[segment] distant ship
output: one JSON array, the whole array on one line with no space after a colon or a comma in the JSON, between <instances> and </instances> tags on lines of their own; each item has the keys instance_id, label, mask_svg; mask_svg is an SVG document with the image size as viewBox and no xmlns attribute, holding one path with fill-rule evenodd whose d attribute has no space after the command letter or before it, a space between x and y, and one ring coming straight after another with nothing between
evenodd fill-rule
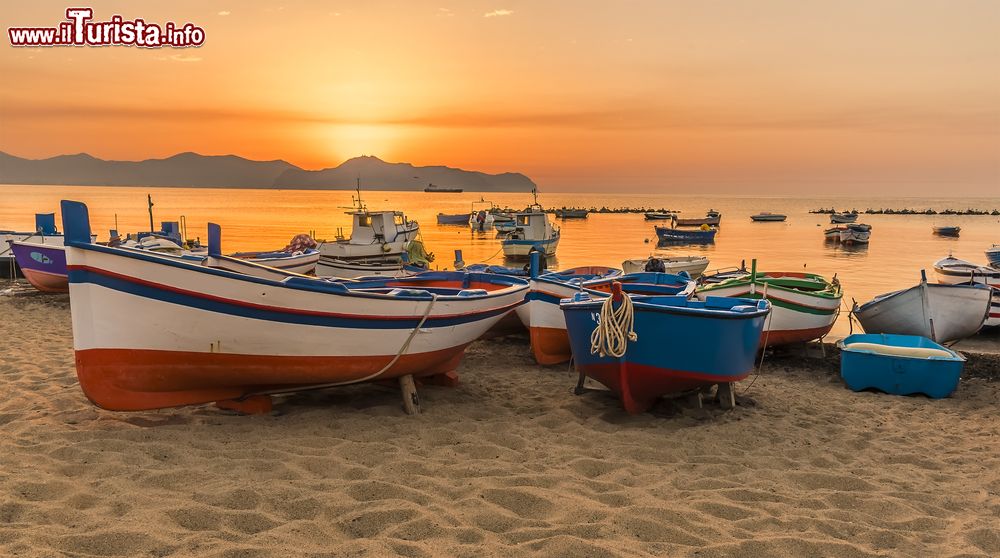
<instances>
[{"instance_id":1,"label":"distant ship","mask_svg":"<svg viewBox=\"0 0 1000 558\"><path fill-rule=\"evenodd\" d=\"M463 188L443 187L437 186L433 184L429 184L424 190L424 192L445 193L463 193Z\"/></svg>"}]
</instances>

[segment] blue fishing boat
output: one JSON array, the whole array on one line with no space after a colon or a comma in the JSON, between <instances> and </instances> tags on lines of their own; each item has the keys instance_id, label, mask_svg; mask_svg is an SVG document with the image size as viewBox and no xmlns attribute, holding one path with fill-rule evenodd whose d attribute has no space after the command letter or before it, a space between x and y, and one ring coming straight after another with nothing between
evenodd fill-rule
<instances>
[{"instance_id":1,"label":"blue fishing boat","mask_svg":"<svg viewBox=\"0 0 1000 558\"><path fill-rule=\"evenodd\" d=\"M587 376L603 384L620 397L628 414L636 414L648 410L661 395L691 390L715 384L726 384L743 379L752 371L762 331L771 306L768 301L718 297L710 297L703 302L690 300L685 296L635 296L622 294L620 285L614 284L610 298L594 299L584 291L560 302L564 314L573 357L582 380Z\"/></svg>"},{"instance_id":2,"label":"blue fishing boat","mask_svg":"<svg viewBox=\"0 0 1000 558\"><path fill-rule=\"evenodd\" d=\"M964 366L965 357L922 336L885 334L856 334L847 337L837 344L841 347L841 375L849 388L856 391L874 388L890 394L903 395L922 393L934 398L948 397L956 389Z\"/></svg>"},{"instance_id":3,"label":"blue fishing boat","mask_svg":"<svg viewBox=\"0 0 1000 558\"><path fill-rule=\"evenodd\" d=\"M678 243L712 243L718 230L710 227L700 230L689 230L656 226L655 231L661 242Z\"/></svg>"}]
</instances>

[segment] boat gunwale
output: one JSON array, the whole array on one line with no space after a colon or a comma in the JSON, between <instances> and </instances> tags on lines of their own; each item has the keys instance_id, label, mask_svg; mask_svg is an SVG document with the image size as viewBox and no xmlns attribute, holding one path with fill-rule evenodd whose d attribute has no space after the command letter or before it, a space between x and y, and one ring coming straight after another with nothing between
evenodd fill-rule
<instances>
[{"instance_id":1,"label":"boat gunwale","mask_svg":"<svg viewBox=\"0 0 1000 558\"><path fill-rule=\"evenodd\" d=\"M358 282L350 280L329 281L322 279L292 274L287 278L298 279L292 283L285 280L280 281L247 275L224 269L209 267L191 261L153 256L141 252L73 241L69 241L67 247L92 251L144 261L148 263L159 264L240 281L299 291L333 295L342 295L389 300L407 300L418 301L427 300L426 296L380 294L351 289L347 284ZM473 296L439 295L437 300L480 300L505 296L519 290L527 290L529 284L526 280L515 277L496 274L480 274L493 279L487 283L508 285L502 288ZM84 268L94 271L108 272L108 270L75 264L67 266L69 271ZM424 273L437 275L424 278L429 280L440 279L442 274L463 272L449 272L429 271ZM405 279L414 280L414 276L405 278L384 278L385 281ZM468 277L474 274L461 274ZM252 265L254 263L238 260ZM419 289L417 286L408 288Z\"/></svg>"}]
</instances>

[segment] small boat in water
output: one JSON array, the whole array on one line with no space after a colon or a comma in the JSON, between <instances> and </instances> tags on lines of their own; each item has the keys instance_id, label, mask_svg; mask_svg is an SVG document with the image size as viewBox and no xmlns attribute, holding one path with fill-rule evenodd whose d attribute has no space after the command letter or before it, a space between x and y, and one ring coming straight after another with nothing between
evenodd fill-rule
<instances>
[{"instance_id":1,"label":"small boat in water","mask_svg":"<svg viewBox=\"0 0 1000 558\"><path fill-rule=\"evenodd\" d=\"M945 236L956 237L960 235L961 227L957 226L934 226L933 229L933 233L940 236Z\"/></svg>"},{"instance_id":2,"label":"small boat in water","mask_svg":"<svg viewBox=\"0 0 1000 558\"><path fill-rule=\"evenodd\" d=\"M582 384L585 377L590 377L606 386L621 399L627 413L634 414L645 412L663 395L697 389L716 384L723 385L743 379L752 371L764 324L771 307L767 301L712 297L702 301L689 300L686 296L636 296L623 294L616 284L611 296L597 299L585 291L559 302L565 321L573 358ZM615 310L625 313L635 323L631 329L611 317ZM606 338L621 336L623 346L607 346Z\"/></svg>"},{"instance_id":3,"label":"small boat in water","mask_svg":"<svg viewBox=\"0 0 1000 558\"><path fill-rule=\"evenodd\" d=\"M514 217L511 215L500 210L493 202L483 199L472 203L468 223L471 229L475 232L485 233L495 229L500 230L501 225L511 225L510 230L513 230Z\"/></svg>"},{"instance_id":4,"label":"small boat in water","mask_svg":"<svg viewBox=\"0 0 1000 558\"><path fill-rule=\"evenodd\" d=\"M698 227L702 225L720 225L721 219L721 213L714 210L710 209L704 218L681 218L673 215L673 221L675 226L682 227Z\"/></svg>"},{"instance_id":5,"label":"small boat in water","mask_svg":"<svg viewBox=\"0 0 1000 558\"><path fill-rule=\"evenodd\" d=\"M464 213L460 214L451 214L437 213L437 224L442 225L466 225L469 220L469 215Z\"/></svg>"},{"instance_id":6,"label":"small boat in water","mask_svg":"<svg viewBox=\"0 0 1000 558\"><path fill-rule=\"evenodd\" d=\"M672 213L660 212L647 212L643 214L645 220L670 220L676 215Z\"/></svg>"},{"instance_id":7,"label":"small boat in water","mask_svg":"<svg viewBox=\"0 0 1000 558\"><path fill-rule=\"evenodd\" d=\"M712 243L718 230L704 225L702 230L690 230L667 227L655 226L654 229L660 241L667 243Z\"/></svg>"},{"instance_id":8,"label":"small boat in water","mask_svg":"<svg viewBox=\"0 0 1000 558\"><path fill-rule=\"evenodd\" d=\"M379 258L399 258L403 252L407 250L409 243L419 235L419 225L417 221L407 219L404 213L399 211L369 211L361 199L360 186L357 187L357 195L353 199L355 205L353 210L345 213L352 216L352 228L349 237L345 237L342 229L338 229L335 241L326 241L319 243L318 247L321 257L321 266L323 260L369 260Z\"/></svg>"},{"instance_id":9,"label":"small boat in water","mask_svg":"<svg viewBox=\"0 0 1000 558\"><path fill-rule=\"evenodd\" d=\"M253 405L258 412L271 408L269 395L408 376L421 377L451 374L461 361L465 347L523 302L528 282L514 277L460 272L430 272L411 278L356 281L333 281L272 270L268 279L213 267L214 260L230 260L228 264L267 268L221 255L219 226L209 225L209 261L204 264L91 243L87 207L80 202L62 201L62 214L67 233L67 250L76 368L82 390L93 403L108 410L130 411L216 402L235 409Z\"/></svg>"},{"instance_id":10,"label":"small boat in water","mask_svg":"<svg viewBox=\"0 0 1000 558\"><path fill-rule=\"evenodd\" d=\"M851 312L856 316L866 333L876 334L880 333L923 336L939 343L948 343L974 335L980 330L989 313L991 301L991 289L984 285L928 284L925 271L921 271L921 282L913 287L877 296L871 301L861 305L855 304Z\"/></svg>"},{"instance_id":11,"label":"small boat in water","mask_svg":"<svg viewBox=\"0 0 1000 558\"><path fill-rule=\"evenodd\" d=\"M527 258L533 249L541 252L547 257L555 255L560 238L560 229L549 220L548 216L538 204L534 204L525 211L516 213L513 231L501 232L501 243L504 256L510 258Z\"/></svg>"},{"instance_id":12,"label":"small boat in water","mask_svg":"<svg viewBox=\"0 0 1000 558\"><path fill-rule=\"evenodd\" d=\"M958 353L924 337L911 335L873 334L857 334L849 336L838 343L841 349L841 375L848 387L855 391L874 388L890 394L903 395L922 393L934 398L948 397L957 388L966 358Z\"/></svg>"},{"instance_id":13,"label":"small boat in water","mask_svg":"<svg viewBox=\"0 0 1000 558\"><path fill-rule=\"evenodd\" d=\"M989 265L1000 269L1000 244L993 244L991 247L984 251Z\"/></svg>"},{"instance_id":14,"label":"small boat in water","mask_svg":"<svg viewBox=\"0 0 1000 558\"><path fill-rule=\"evenodd\" d=\"M704 300L711 296L758 299L765 298L773 303L773 309L767 323L764 336L761 340L762 346L774 346L820 339L829 333L837 319L842 298L842 290L836 276L831 280L815 274L796 272L757 272L754 259L750 273L740 270L733 272L733 277L717 282L708 282L699 287L696 294L699 299Z\"/></svg>"},{"instance_id":15,"label":"small boat in water","mask_svg":"<svg viewBox=\"0 0 1000 558\"><path fill-rule=\"evenodd\" d=\"M939 283L960 284L971 282L978 283L994 287L1000 287L1000 269L989 266L982 266L950 256L934 262L934 269Z\"/></svg>"},{"instance_id":16,"label":"small boat in water","mask_svg":"<svg viewBox=\"0 0 1000 558\"><path fill-rule=\"evenodd\" d=\"M782 222L787 219L787 215L782 214L778 214L767 212L763 212L751 216L751 220L755 222Z\"/></svg>"},{"instance_id":17,"label":"small boat in water","mask_svg":"<svg viewBox=\"0 0 1000 558\"><path fill-rule=\"evenodd\" d=\"M870 240L870 233L872 226L865 224L849 224L843 229L839 233L841 243L850 245L853 244L868 244Z\"/></svg>"},{"instance_id":18,"label":"small boat in water","mask_svg":"<svg viewBox=\"0 0 1000 558\"><path fill-rule=\"evenodd\" d=\"M858 218L858 214L853 212L846 212L842 213L835 213L831 214L830 221L831 224L842 224L855 223Z\"/></svg>"},{"instance_id":19,"label":"small boat in water","mask_svg":"<svg viewBox=\"0 0 1000 558\"><path fill-rule=\"evenodd\" d=\"M650 256L649 258L626 260L622 262L622 269L624 273L638 273L648 271L653 271L674 274L685 272L693 278L699 277L709 265L709 258L702 256Z\"/></svg>"},{"instance_id":20,"label":"small boat in water","mask_svg":"<svg viewBox=\"0 0 1000 558\"><path fill-rule=\"evenodd\" d=\"M559 209L555 211L556 218L567 219L583 219L588 218L589 210L583 209L567 209Z\"/></svg>"},{"instance_id":21,"label":"small boat in water","mask_svg":"<svg viewBox=\"0 0 1000 558\"><path fill-rule=\"evenodd\" d=\"M841 233L847 230L847 227L842 226L838 226L829 228L824 231L825 240L835 242L840 242Z\"/></svg>"}]
</instances>

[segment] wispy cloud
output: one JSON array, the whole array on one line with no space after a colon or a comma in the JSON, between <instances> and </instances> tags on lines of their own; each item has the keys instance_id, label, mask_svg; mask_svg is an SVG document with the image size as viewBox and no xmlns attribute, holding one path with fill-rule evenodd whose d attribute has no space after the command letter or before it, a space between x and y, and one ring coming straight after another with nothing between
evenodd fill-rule
<instances>
[{"instance_id":1,"label":"wispy cloud","mask_svg":"<svg viewBox=\"0 0 1000 558\"><path fill-rule=\"evenodd\" d=\"M243 121L264 124L286 125L294 123L334 125L413 126L419 127L463 129L486 128L555 128L585 130L776 130L787 131L806 130L821 131L828 130L875 131L885 133L923 134L942 130L966 135L995 134L1000 112L993 106L966 107L943 110L937 107L870 106L850 109L748 114L744 111L732 111L703 107L648 105L638 104L623 108L619 102L609 107L598 106L573 110L494 112L475 111L465 112L432 111L422 115L374 120L331 116L299 111L262 108L233 109L216 107L176 108L90 104L57 106L0 96L0 118L14 120L90 118L135 120L140 119L200 122L211 121ZM161 60L194 61L188 57L178 60L176 55Z\"/></svg>"},{"instance_id":2,"label":"wispy cloud","mask_svg":"<svg viewBox=\"0 0 1000 558\"><path fill-rule=\"evenodd\" d=\"M497 9L492 11L485 13L483 17L487 18L504 16L508 16L514 14L514 10L502 9Z\"/></svg>"},{"instance_id":3,"label":"wispy cloud","mask_svg":"<svg viewBox=\"0 0 1000 558\"><path fill-rule=\"evenodd\" d=\"M220 16L228 16L232 13L229 11L224 11L226 10L218 12L219 17Z\"/></svg>"},{"instance_id":4,"label":"wispy cloud","mask_svg":"<svg viewBox=\"0 0 1000 558\"><path fill-rule=\"evenodd\" d=\"M435 15L438 17L453 17L454 13L448 8L440 7Z\"/></svg>"}]
</instances>

